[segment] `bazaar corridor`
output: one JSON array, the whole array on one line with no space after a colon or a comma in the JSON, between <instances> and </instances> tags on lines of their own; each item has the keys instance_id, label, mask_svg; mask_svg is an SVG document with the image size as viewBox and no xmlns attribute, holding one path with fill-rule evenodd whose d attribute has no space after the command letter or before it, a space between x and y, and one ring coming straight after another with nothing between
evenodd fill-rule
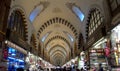
<instances>
[{"instance_id":1,"label":"bazaar corridor","mask_svg":"<svg viewBox=\"0 0 120 71\"><path fill-rule=\"evenodd\" d=\"M120 71L120 0L0 0L0 55L0 71Z\"/></svg>"}]
</instances>

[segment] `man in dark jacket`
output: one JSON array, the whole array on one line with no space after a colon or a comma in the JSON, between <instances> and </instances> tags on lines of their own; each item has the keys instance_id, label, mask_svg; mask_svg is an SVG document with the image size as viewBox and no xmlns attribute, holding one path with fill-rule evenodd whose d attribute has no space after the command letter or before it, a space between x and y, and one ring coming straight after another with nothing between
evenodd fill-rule
<instances>
[{"instance_id":1,"label":"man in dark jacket","mask_svg":"<svg viewBox=\"0 0 120 71\"><path fill-rule=\"evenodd\" d=\"M103 71L103 68L101 62L99 65L99 71Z\"/></svg>"}]
</instances>

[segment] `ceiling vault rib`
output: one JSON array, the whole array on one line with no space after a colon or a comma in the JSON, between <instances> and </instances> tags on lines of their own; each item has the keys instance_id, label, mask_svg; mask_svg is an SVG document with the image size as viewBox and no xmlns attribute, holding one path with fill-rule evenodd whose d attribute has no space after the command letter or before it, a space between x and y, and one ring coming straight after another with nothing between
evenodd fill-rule
<instances>
[{"instance_id":1,"label":"ceiling vault rib","mask_svg":"<svg viewBox=\"0 0 120 71\"><path fill-rule=\"evenodd\" d=\"M62 47L65 51L67 54L67 50L62 46L57 44L58 45L53 46L48 52L50 55L50 51L54 49L54 48L60 46L58 47Z\"/></svg>"},{"instance_id":2,"label":"ceiling vault rib","mask_svg":"<svg viewBox=\"0 0 120 71\"><path fill-rule=\"evenodd\" d=\"M62 51L61 50L57 50L55 51L50 55L57 54L55 53L59 52L65 56L67 55Z\"/></svg>"},{"instance_id":3,"label":"ceiling vault rib","mask_svg":"<svg viewBox=\"0 0 120 71\"><path fill-rule=\"evenodd\" d=\"M58 24L56 23L62 24L68 27L69 29L70 27L70 29L74 34L74 35L76 39L78 34L77 31L73 25L71 23L64 19L58 17L54 17L56 18L53 18L44 23L44 25L42 25L38 31L38 34L36 35L40 36L41 33L49 26L51 25L49 24ZM43 26L44 26L44 27L43 28Z\"/></svg>"},{"instance_id":4,"label":"ceiling vault rib","mask_svg":"<svg viewBox=\"0 0 120 71\"><path fill-rule=\"evenodd\" d=\"M66 42L70 48L70 43L63 37L58 35L56 36L55 36L48 40L46 44L45 43L45 48L48 44L49 43L53 40L56 39L60 39Z\"/></svg>"}]
</instances>

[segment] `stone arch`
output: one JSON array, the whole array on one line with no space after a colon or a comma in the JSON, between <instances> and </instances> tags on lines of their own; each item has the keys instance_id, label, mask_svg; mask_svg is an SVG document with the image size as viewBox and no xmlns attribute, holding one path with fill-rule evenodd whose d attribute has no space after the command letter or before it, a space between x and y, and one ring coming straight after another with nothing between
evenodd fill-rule
<instances>
[{"instance_id":1,"label":"stone arch","mask_svg":"<svg viewBox=\"0 0 120 71\"><path fill-rule=\"evenodd\" d=\"M48 53L50 53L50 51L54 49L54 48L58 46L61 47L63 48L61 49L64 49L67 54L67 50L62 46L60 45L56 45L52 47L51 47L49 51L48 49Z\"/></svg>"},{"instance_id":2,"label":"stone arch","mask_svg":"<svg viewBox=\"0 0 120 71\"><path fill-rule=\"evenodd\" d=\"M78 34L77 31L73 25L68 21L64 19L57 17L54 18L50 19L47 21L41 26L40 26L40 30L39 28L38 33L37 35L40 36L41 33L49 26L51 25L49 24L62 24L68 27L69 29L70 27L70 29L74 34L74 35L76 39ZM41 27L43 26L44 24L44 27Z\"/></svg>"},{"instance_id":3,"label":"stone arch","mask_svg":"<svg viewBox=\"0 0 120 71\"><path fill-rule=\"evenodd\" d=\"M8 20L9 19L10 21L10 17L13 12L18 11L19 11L23 19L25 27L25 40L28 41L28 27L26 14L25 10L20 6L19 5L15 5L11 8L10 12Z\"/></svg>"},{"instance_id":4,"label":"stone arch","mask_svg":"<svg viewBox=\"0 0 120 71\"><path fill-rule=\"evenodd\" d=\"M69 44L68 40L61 36L57 35L58 36L55 36L49 39L45 45L45 49L49 42L50 42L55 39L60 39L66 42L70 48L70 42Z\"/></svg>"}]
</instances>

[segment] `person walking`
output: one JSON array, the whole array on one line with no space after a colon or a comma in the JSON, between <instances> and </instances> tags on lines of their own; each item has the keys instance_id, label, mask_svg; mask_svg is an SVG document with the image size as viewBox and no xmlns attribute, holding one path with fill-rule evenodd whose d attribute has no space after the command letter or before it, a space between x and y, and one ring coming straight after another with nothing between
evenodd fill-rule
<instances>
[{"instance_id":1,"label":"person walking","mask_svg":"<svg viewBox=\"0 0 120 71\"><path fill-rule=\"evenodd\" d=\"M97 71L104 71L101 63L99 65L99 70Z\"/></svg>"}]
</instances>

